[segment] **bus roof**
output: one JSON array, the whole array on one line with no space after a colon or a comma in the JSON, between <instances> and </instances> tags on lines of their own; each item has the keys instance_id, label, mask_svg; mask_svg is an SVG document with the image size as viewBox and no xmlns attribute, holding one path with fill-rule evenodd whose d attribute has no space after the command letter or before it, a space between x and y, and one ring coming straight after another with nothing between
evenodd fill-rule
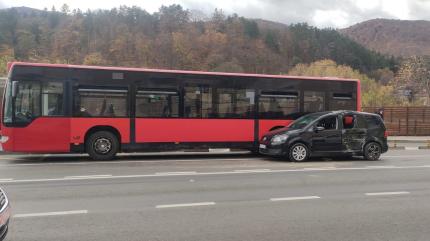
<instances>
[{"instance_id":1,"label":"bus roof","mask_svg":"<svg viewBox=\"0 0 430 241\"><path fill-rule=\"evenodd\" d=\"M240 73L214 72L202 71L177 70L159 69L139 68L121 67L99 66L80 65L58 64L41 63L19 62L12 62L7 64L9 69L16 65L23 66L45 67L58 68L66 68L89 69L102 70L125 71L145 72L166 73L188 74L195 75L202 75L225 76L252 77L276 78L293 79L318 80L326 80L345 81L349 81L360 82L360 79L355 79L332 77L323 77L301 76L279 75L260 74Z\"/></svg>"}]
</instances>

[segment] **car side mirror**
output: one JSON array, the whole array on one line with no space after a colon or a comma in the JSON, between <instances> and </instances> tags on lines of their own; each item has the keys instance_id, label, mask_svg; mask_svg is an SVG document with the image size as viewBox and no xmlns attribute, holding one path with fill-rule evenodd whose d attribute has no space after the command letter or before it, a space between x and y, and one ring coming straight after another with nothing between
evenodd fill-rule
<instances>
[{"instance_id":1,"label":"car side mirror","mask_svg":"<svg viewBox=\"0 0 430 241\"><path fill-rule=\"evenodd\" d=\"M314 131L317 132L319 132L325 130L325 128L321 126L316 126L315 128L314 126Z\"/></svg>"}]
</instances>

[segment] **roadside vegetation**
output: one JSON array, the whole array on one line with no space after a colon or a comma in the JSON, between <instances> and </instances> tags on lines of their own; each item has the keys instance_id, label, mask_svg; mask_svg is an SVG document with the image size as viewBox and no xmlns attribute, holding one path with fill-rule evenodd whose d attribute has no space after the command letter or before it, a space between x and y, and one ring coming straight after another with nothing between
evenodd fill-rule
<instances>
[{"instance_id":1,"label":"roadside vegetation","mask_svg":"<svg viewBox=\"0 0 430 241\"><path fill-rule=\"evenodd\" d=\"M247 19L234 14L229 16L217 9L209 16L197 11L183 9L180 5L163 6L156 12L151 14L138 7L122 7L109 10L85 11L78 9L71 10L66 4L59 10L53 9L37 10L24 7L0 10L0 75L5 75L7 62L12 60L40 62L141 67L273 74L287 74L360 78L363 83L363 102L364 106L427 104L425 83L428 83L429 75L422 75L428 70L428 62L422 61L416 64L380 54L369 50L332 29L320 29L303 24L286 25L262 20Z\"/></svg>"}]
</instances>

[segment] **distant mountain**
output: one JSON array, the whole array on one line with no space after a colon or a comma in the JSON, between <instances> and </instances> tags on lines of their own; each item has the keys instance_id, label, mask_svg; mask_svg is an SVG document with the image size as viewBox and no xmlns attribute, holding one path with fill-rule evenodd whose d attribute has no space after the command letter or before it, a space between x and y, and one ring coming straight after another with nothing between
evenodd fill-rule
<instances>
[{"instance_id":1,"label":"distant mountain","mask_svg":"<svg viewBox=\"0 0 430 241\"><path fill-rule=\"evenodd\" d=\"M340 32L368 48L382 53L396 56L407 57L414 55L430 55L430 21L415 21L399 20L375 19L356 24L356 25L340 30Z\"/></svg>"},{"instance_id":2,"label":"distant mountain","mask_svg":"<svg viewBox=\"0 0 430 241\"><path fill-rule=\"evenodd\" d=\"M60 11L37 10L24 7L0 10L0 63L13 59L24 61L140 67L197 70L275 74L286 73L299 63L310 63L323 59L330 59L341 65L347 65L364 73L371 73L377 70L386 68L393 69L396 64L394 59L367 49L333 29L320 29L304 24L296 24L288 25L260 19L251 19L240 17L234 14L227 16L216 10L211 18L203 21L192 19L188 10L184 9L179 5L163 6L158 12L152 14L138 7L121 7L108 10L81 11L77 9L70 11L65 7Z\"/></svg>"},{"instance_id":3,"label":"distant mountain","mask_svg":"<svg viewBox=\"0 0 430 241\"><path fill-rule=\"evenodd\" d=\"M22 15L20 16L25 16L33 14L33 15L36 14L43 12L42 10L32 8L23 6L21 7L15 7L3 9L0 9L0 11L4 11L6 12L12 10L12 11L16 11L16 13Z\"/></svg>"}]
</instances>

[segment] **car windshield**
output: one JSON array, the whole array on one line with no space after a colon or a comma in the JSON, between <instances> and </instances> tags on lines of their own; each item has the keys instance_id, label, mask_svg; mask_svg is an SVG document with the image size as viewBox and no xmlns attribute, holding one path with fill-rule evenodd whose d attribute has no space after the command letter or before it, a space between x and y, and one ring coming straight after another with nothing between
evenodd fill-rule
<instances>
[{"instance_id":1,"label":"car windshield","mask_svg":"<svg viewBox=\"0 0 430 241\"><path fill-rule=\"evenodd\" d=\"M309 124L313 122L313 121L317 119L325 113L313 113L301 117L294 121L289 127L289 129L301 129L305 127Z\"/></svg>"}]
</instances>

